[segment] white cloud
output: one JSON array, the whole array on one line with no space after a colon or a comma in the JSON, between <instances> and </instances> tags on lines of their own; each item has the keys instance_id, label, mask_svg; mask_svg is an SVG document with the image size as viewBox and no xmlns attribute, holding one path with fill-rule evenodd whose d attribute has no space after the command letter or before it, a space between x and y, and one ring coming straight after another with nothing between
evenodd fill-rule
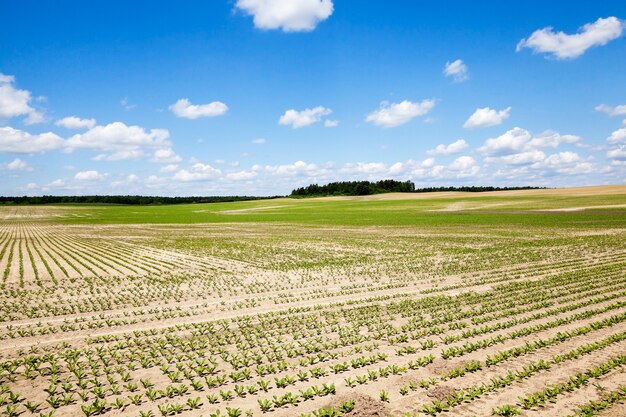
<instances>
[{"instance_id":1,"label":"white cloud","mask_svg":"<svg viewBox=\"0 0 626 417\"><path fill-rule=\"evenodd\" d=\"M60 179L57 179L53 181L49 184L49 186L54 187L64 187L66 186L66 182L64 180Z\"/></svg>"},{"instance_id":2,"label":"white cloud","mask_svg":"<svg viewBox=\"0 0 626 417\"><path fill-rule=\"evenodd\" d=\"M626 146L620 146L615 148L608 151L607 154L607 158L611 159L615 161L626 161Z\"/></svg>"},{"instance_id":3,"label":"white cloud","mask_svg":"<svg viewBox=\"0 0 626 417\"><path fill-rule=\"evenodd\" d=\"M96 124L96 120L92 118L90 119L82 119L76 116L69 116L58 120L55 123L55 125L64 127L68 129L76 129L89 128L87 129L93 128Z\"/></svg>"},{"instance_id":4,"label":"white cloud","mask_svg":"<svg viewBox=\"0 0 626 417\"><path fill-rule=\"evenodd\" d=\"M607 114L612 117L615 116L619 116L626 115L626 104L623 105L611 106L604 104L602 104L595 107L595 110L599 112L603 112Z\"/></svg>"},{"instance_id":5,"label":"white cloud","mask_svg":"<svg viewBox=\"0 0 626 417\"><path fill-rule=\"evenodd\" d=\"M280 125L289 125L293 128L300 128L312 125L312 124L320 122L322 118L332 113L331 109L322 106L318 106L311 109L308 108L304 110L300 111L293 109L288 110L280 117L279 122Z\"/></svg>"},{"instance_id":6,"label":"white cloud","mask_svg":"<svg viewBox=\"0 0 626 417\"><path fill-rule=\"evenodd\" d=\"M147 186L153 188L151 187L159 186L165 183L165 179L158 177L154 175L150 175L146 180L146 184Z\"/></svg>"},{"instance_id":7,"label":"white cloud","mask_svg":"<svg viewBox=\"0 0 626 417\"><path fill-rule=\"evenodd\" d=\"M465 140L460 139L448 145L440 144L435 147L435 148L427 151L427 155L449 155L457 153L469 146Z\"/></svg>"},{"instance_id":8,"label":"white cloud","mask_svg":"<svg viewBox=\"0 0 626 417\"><path fill-rule=\"evenodd\" d=\"M585 162L581 156L574 152L565 151L567 152L561 152L550 155L542 161L531 166L531 168L537 171L541 174L548 177L556 174L573 176L587 174L599 170L590 162L586 161Z\"/></svg>"},{"instance_id":9,"label":"white cloud","mask_svg":"<svg viewBox=\"0 0 626 417\"><path fill-rule=\"evenodd\" d=\"M0 73L0 119L8 119L20 116L26 116L25 124L34 124L43 122L44 118L42 113L33 108L30 104L32 100L30 91L17 89L14 85L15 80L14 76L7 75Z\"/></svg>"},{"instance_id":10,"label":"white cloud","mask_svg":"<svg viewBox=\"0 0 626 417\"><path fill-rule=\"evenodd\" d=\"M263 145L267 143L266 139L264 138L257 138L253 140L252 139L251 143L257 145Z\"/></svg>"},{"instance_id":11,"label":"white cloud","mask_svg":"<svg viewBox=\"0 0 626 417\"><path fill-rule=\"evenodd\" d=\"M160 172L172 172L177 170L178 168L178 164L169 164L160 168Z\"/></svg>"},{"instance_id":12,"label":"white cloud","mask_svg":"<svg viewBox=\"0 0 626 417\"><path fill-rule=\"evenodd\" d=\"M106 174L101 174L97 171L93 170L90 170L86 171L82 171L75 174L74 178L79 181L94 181L104 179L106 176Z\"/></svg>"},{"instance_id":13,"label":"white cloud","mask_svg":"<svg viewBox=\"0 0 626 417\"><path fill-rule=\"evenodd\" d=\"M575 163L581 161L582 158L577 153L573 152L565 151L567 152L562 152L550 155L544 160L545 164L552 166L557 166Z\"/></svg>"},{"instance_id":14,"label":"white cloud","mask_svg":"<svg viewBox=\"0 0 626 417\"><path fill-rule=\"evenodd\" d=\"M610 145L610 148L608 149L606 154L607 158L611 160L613 164L619 164L621 165L626 164L626 127L615 130L607 139L607 141Z\"/></svg>"},{"instance_id":15,"label":"white cloud","mask_svg":"<svg viewBox=\"0 0 626 417\"><path fill-rule=\"evenodd\" d=\"M17 158L12 161L8 163L6 163L0 164L0 169L3 169L13 171L32 171L33 169L29 164L22 160L18 158Z\"/></svg>"},{"instance_id":16,"label":"white cloud","mask_svg":"<svg viewBox=\"0 0 626 417\"><path fill-rule=\"evenodd\" d=\"M622 128L615 130L607 139L608 143L615 144L622 143L626 142L626 128Z\"/></svg>"},{"instance_id":17,"label":"white cloud","mask_svg":"<svg viewBox=\"0 0 626 417\"><path fill-rule=\"evenodd\" d=\"M502 162L507 165L523 165L535 163L543 161L546 158L545 153L539 150L534 149L532 150L524 151L517 153L506 155L499 158L486 158L486 161L489 162L493 161Z\"/></svg>"},{"instance_id":18,"label":"white cloud","mask_svg":"<svg viewBox=\"0 0 626 417\"><path fill-rule=\"evenodd\" d=\"M120 102L120 103L124 109L124 110L128 111L133 109L137 107L137 105L135 104L130 104L128 97L124 97Z\"/></svg>"},{"instance_id":19,"label":"white cloud","mask_svg":"<svg viewBox=\"0 0 626 417\"><path fill-rule=\"evenodd\" d=\"M195 163L189 170L183 169L177 171L173 177L174 180L186 182L191 181L198 181L220 177L222 171L207 164L199 163Z\"/></svg>"},{"instance_id":20,"label":"white cloud","mask_svg":"<svg viewBox=\"0 0 626 417\"><path fill-rule=\"evenodd\" d=\"M96 156L95 160L117 160L136 159L142 157L145 153L145 149L167 149L172 145L169 141L169 132L164 129L152 129L148 131L139 126L128 126L121 122L114 122L104 126L96 126L84 133L75 135L69 138L66 142L66 147L69 152L75 149L88 149L97 150L105 152Z\"/></svg>"},{"instance_id":21,"label":"white cloud","mask_svg":"<svg viewBox=\"0 0 626 417\"><path fill-rule=\"evenodd\" d=\"M249 180L254 178L258 175L257 172L253 171L248 171L244 170L242 171L237 171L226 174L226 178L237 181Z\"/></svg>"},{"instance_id":22,"label":"white cloud","mask_svg":"<svg viewBox=\"0 0 626 417\"><path fill-rule=\"evenodd\" d=\"M395 127L406 123L416 117L427 114L435 105L435 99L426 99L418 103L405 100L399 103L394 103L382 102L378 109L368 114L365 120L379 126L386 127Z\"/></svg>"},{"instance_id":23,"label":"white cloud","mask_svg":"<svg viewBox=\"0 0 626 417\"><path fill-rule=\"evenodd\" d=\"M569 144L573 144L577 143L581 141L581 137L574 135L567 135L569 134L562 135L557 132L551 131L548 130L532 138L528 145L535 148L544 148L548 147L555 148L559 146L564 143Z\"/></svg>"},{"instance_id":24,"label":"white cloud","mask_svg":"<svg viewBox=\"0 0 626 417\"><path fill-rule=\"evenodd\" d=\"M460 59L458 59L452 62L446 62L443 73L447 77L452 77L455 82L461 82L467 80L469 76L468 73L468 69L465 63Z\"/></svg>"},{"instance_id":25,"label":"white cloud","mask_svg":"<svg viewBox=\"0 0 626 417\"><path fill-rule=\"evenodd\" d=\"M335 127L336 127L339 125L339 121L337 120L332 120L328 119L324 121L324 127L330 128Z\"/></svg>"},{"instance_id":26,"label":"white cloud","mask_svg":"<svg viewBox=\"0 0 626 417\"><path fill-rule=\"evenodd\" d=\"M178 163L183 159L178 155L170 148L163 148L161 149L157 149L154 153L151 159L152 162L161 163Z\"/></svg>"},{"instance_id":27,"label":"white cloud","mask_svg":"<svg viewBox=\"0 0 626 417\"><path fill-rule=\"evenodd\" d=\"M278 176L292 177L293 176L306 176L310 177L314 176L319 175L321 171L319 166L317 164L309 163L300 160L292 164L278 165L266 165L263 170L267 173Z\"/></svg>"},{"instance_id":28,"label":"white cloud","mask_svg":"<svg viewBox=\"0 0 626 417\"><path fill-rule=\"evenodd\" d=\"M460 156L453 161L448 167L449 170L456 172L457 178L462 178L467 177L474 176L480 171L480 167L474 158L470 156Z\"/></svg>"},{"instance_id":29,"label":"white cloud","mask_svg":"<svg viewBox=\"0 0 626 417\"><path fill-rule=\"evenodd\" d=\"M354 174L382 174L387 172L387 167L384 163L376 162L362 163L364 162L358 162L356 163L347 163L341 168L340 172L344 172ZM397 172L401 168L397 166L393 169Z\"/></svg>"},{"instance_id":30,"label":"white cloud","mask_svg":"<svg viewBox=\"0 0 626 417\"><path fill-rule=\"evenodd\" d=\"M27 132L9 127L0 127L0 152L27 153L37 153L61 148L64 144L64 140L57 135L51 132L33 135Z\"/></svg>"},{"instance_id":31,"label":"white cloud","mask_svg":"<svg viewBox=\"0 0 626 417\"><path fill-rule=\"evenodd\" d=\"M624 28L624 22L615 17L610 17L606 18L600 18L592 23L585 24L578 33L572 34L567 34L561 31L555 33L552 27L548 27L534 31L528 39L522 39L518 44L516 48L518 52L523 48L530 48L536 53L546 53L558 59L568 59L575 58L584 54L586 50L594 46L602 46L622 35Z\"/></svg>"},{"instance_id":32,"label":"white cloud","mask_svg":"<svg viewBox=\"0 0 626 417\"><path fill-rule=\"evenodd\" d=\"M133 174L128 174L125 178L119 179L121 180L112 181L110 185L115 188L125 186L125 187L132 186L138 183L139 182L139 178L137 175Z\"/></svg>"},{"instance_id":33,"label":"white cloud","mask_svg":"<svg viewBox=\"0 0 626 417\"><path fill-rule=\"evenodd\" d=\"M191 104L189 100L185 98L179 100L168 107L178 118L195 119L202 117L214 117L224 115L228 110L228 106L222 102L216 101L207 104L197 105Z\"/></svg>"},{"instance_id":34,"label":"white cloud","mask_svg":"<svg viewBox=\"0 0 626 417\"><path fill-rule=\"evenodd\" d=\"M569 144L577 143L581 140L580 137L573 135L562 135L556 132L547 131L534 137L528 130L516 127L495 138L491 138L486 140L483 146L479 147L478 151L487 156L496 157L534 150L541 148L555 148L564 143Z\"/></svg>"},{"instance_id":35,"label":"white cloud","mask_svg":"<svg viewBox=\"0 0 626 417\"><path fill-rule=\"evenodd\" d=\"M280 29L286 32L311 31L316 27L318 23L328 18L333 12L333 0L237 0L236 7L249 15L253 16L254 24L256 28L263 29Z\"/></svg>"},{"instance_id":36,"label":"white cloud","mask_svg":"<svg viewBox=\"0 0 626 417\"><path fill-rule=\"evenodd\" d=\"M139 149L131 149L127 150L121 150L106 154L99 154L93 157L92 160L101 161L114 161L127 160L138 159L145 155L144 154L143 150Z\"/></svg>"},{"instance_id":37,"label":"white cloud","mask_svg":"<svg viewBox=\"0 0 626 417\"><path fill-rule=\"evenodd\" d=\"M476 109L474 113L467 119L463 126L464 128L469 129L482 128L501 124L501 123L510 116L511 107L508 107L502 110L497 111L488 107Z\"/></svg>"}]
</instances>

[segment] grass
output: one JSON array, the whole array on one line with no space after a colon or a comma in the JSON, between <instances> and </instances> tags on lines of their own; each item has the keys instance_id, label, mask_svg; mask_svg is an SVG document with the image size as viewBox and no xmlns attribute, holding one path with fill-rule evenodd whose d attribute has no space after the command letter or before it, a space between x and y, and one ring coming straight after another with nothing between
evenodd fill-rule
<instances>
[{"instance_id":1,"label":"grass","mask_svg":"<svg viewBox=\"0 0 626 417\"><path fill-rule=\"evenodd\" d=\"M242 202L159 206L89 206L81 209L81 217L64 217L62 222L77 224L143 224L248 223L252 222L271 223L293 223L317 225L358 226L416 226L420 227L469 226L485 227L508 225L517 227L534 226L557 227L626 227L626 208L601 209L570 212L544 211L563 208L626 204L626 195L610 195L606 196L561 197L475 197L454 199L446 198L434 198L407 200L362 201L356 200L282 199ZM440 211L453 203L464 204L464 209L457 211Z\"/></svg>"}]
</instances>

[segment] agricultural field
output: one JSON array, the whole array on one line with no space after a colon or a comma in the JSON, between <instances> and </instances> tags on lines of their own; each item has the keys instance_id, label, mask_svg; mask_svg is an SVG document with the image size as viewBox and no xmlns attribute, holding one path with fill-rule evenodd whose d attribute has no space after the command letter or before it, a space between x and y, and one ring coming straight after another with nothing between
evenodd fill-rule
<instances>
[{"instance_id":1,"label":"agricultural field","mask_svg":"<svg viewBox=\"0 0 626 417\"><path fill-rule=\"evenodd\" d=\"M243 202L163 206L0 206L0 415L9 416L340 416L626 416L626 186L478 193L389 194L354 198L280 199Z\"/></svg>"}]
</instances>

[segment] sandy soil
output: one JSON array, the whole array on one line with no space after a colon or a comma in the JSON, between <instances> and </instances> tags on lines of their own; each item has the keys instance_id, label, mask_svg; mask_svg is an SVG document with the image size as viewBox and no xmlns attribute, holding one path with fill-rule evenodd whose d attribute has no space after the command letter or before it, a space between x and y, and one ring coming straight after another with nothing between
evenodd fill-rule
<instances>
[{"instance_id":1,"label":"sandy soil","mask_svg":"<svg viewBox=\"0 0 626 417\"><path fill-rule=\"evenodd\" d=\"M60 378L72 381L73 403L57 409L55 416L82 415L76 377L68 368L64 354L77 352L88 373L95 369L106 390L107 403L133 395L121 379L125 371L140 387L133 393L142 395L142 405L108 409L104 416L139 416L139 410L161 415L157 407L199 397L204 401L198 410L187 407L181 416L206 416L230 406L252 411L252 416L295 416L354 399L357 408L346 416L398 417L421 410L423 405L541 360L551 361L555 356L626 332L626 320L590 330L583 335L571 336L575 330L626 313L626 254L620 229L592 229L594 234L580 235L578 230L552 230L513 234L506 230L479 230L469 236L459 229L369 228L262 225L59 226L38 222L4 224L0 230L20 234L5 289L0 295L0 382L29 400L42 404L40 411L51 411L44 389L54 384L45 372L28 379L24 365L19 361L14 381L7 378L10 361L51 353L60 365ZM492 407L517 403L520 396L535 392L626 352L626 339L574 359L552 364L552 368L454 408L444 415L491 415ZM565 416L589 400L602 398L599 386L613 389L626 381L623 366L578 389L559 397L557 402L536 410L521 412L525 416ZM173 383L161 368L162 363L170 371L198 369L196 359L213 358L218 365L217 375L227 377L223 387L193 391L183 371ZM261 413L258 401L324 384L335 384L336 393ZM235 367L227 358L259 355L264 365L280 362L265 356L275 346L287 368L262 377L256 374L256 362ZM32 249L38 248L51 267L54 251L67 259L55 258L69 272L71 280L52 267L58 286L54 286L41 259L33 252L40 283L36 282L24 242ZM209 404L205 396L256 384L263 379L273 382L272 389ZM350 387L348 382L386 367L406 368L411 361L432 353L434 363L414 369L406 369ZM559 336L564 338L487 368L486 359L503 351ZM190 390L182 395L149 401L139 380L148 376L159 390L183 384ZM512 253L493 249L518 239L532 256L521 262ZM384 359L335 373L331 367L372 355L386 355ZM483 341L485 345L461 356L444 359L444 350ZM447 373L478 360L483 368L452 379ZM550 246L551 239L568 236L581 238L577 246ZM252 376L238 383L228 379L229 373L248 368ZM276 388L274 378L295 377L287 388ZM399 389L427 379L435 385L417 386L403 395ZM22 248L24 287L20 285L18 243ZM122 394L114 394L103 369L107 369ZM144 367L138 363L136 353L156 361ZM320 330L309 335L301 323L314 323ZM602 415L620 415L624 405L618 404ZM323 368L327 376L313 378L312 370ZM89 402L94 401L93 382L87 384ZM474 265L469 269L449 267L454 263ZM200 332L208 322L214 326L214 331ZM389 402L379 400L383 390L389 394ZM7 253L0 260L0 273L7 262ZM298 372L308 372L304 381L295 378ZM399 354L399 349L410 347L416 352ZM471 263L486 253L485 263ZM264 330L258 334L250 331L258 326ZM420 344L429 340L434 344L428 348ZM40 366L50 367L49 357ZM509 310L516 314L497 316Z\"/></svg>"}]
</instances>

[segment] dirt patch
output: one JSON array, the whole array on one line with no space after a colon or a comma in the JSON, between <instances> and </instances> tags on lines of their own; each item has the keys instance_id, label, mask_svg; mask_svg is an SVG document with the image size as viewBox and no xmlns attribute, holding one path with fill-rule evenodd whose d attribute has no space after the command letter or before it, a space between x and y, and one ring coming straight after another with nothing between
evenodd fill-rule
<instances>
[{"instance_id":1,"label":"dirt patch","mask_svg":"<svg viewBox=\"0 0 626 417\"><path fill-rule=\"evenodd\" d=\"M331 406L338 407L344 401L355 400L355 409L349 413L344 414L345 416L356 417L386 417L390 415L390 411L386 404L368 395L361 394L357 394L352 396L340 396L332 402Z\"/></svg>"},{"instance_id":2,"label":"dirt patch","mask_svg":"<svg viewBox=\"0 0 626 417\"><path fill-rule=\"evenodd\" d=\"M440 385L435 387L428 390L427 396L435 399L441 401L453 395L454 395L455 391L452 387Z\"/></svg>"},{"instance_id":3,"label":"dirt patch","mask_svg":"<svg viewBox=\"0 0 626 417\"><path fill-rule=\"evenodd\" d=\"M622 208L626 207L626 204L617 204L615 205L600 205L594 206L572 207L560 208L550 209L546 209L543 211L550 211L559 212L557 211L566 212L570 212L588 210L596 209L615 208Z\"/></svg>"}]
</instances>

